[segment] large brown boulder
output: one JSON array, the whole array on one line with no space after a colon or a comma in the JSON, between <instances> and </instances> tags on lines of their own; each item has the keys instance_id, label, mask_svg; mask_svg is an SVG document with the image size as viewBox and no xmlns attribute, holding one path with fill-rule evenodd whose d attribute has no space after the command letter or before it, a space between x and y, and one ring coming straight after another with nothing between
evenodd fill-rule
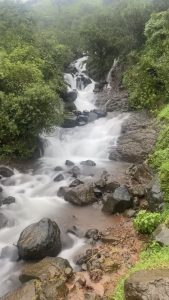
<instances>
[{"instance_id":1,"label":"large brown boulder","mask_svg":"<svg viewBox=\"0 0 169 300\"><path fill-rule=\"evenodd\" d=\"M168 300L169 298L169 269L157 269L155 270L139 271L131 275L125 282L124 288L125 292L125 300Z\"/></svg>"},{"instance_id":2,"label":"large brown boulder","mask_svg":"<svg viewBox=\"0 0 169 300\"><path fill-rule=\"evenodd\" d=\"M42 282L38 280L31 280L16 290L1 298L0 299L3 300L33 300L37 299L42 300L63 300L67 299L68 292L68 288L63 280L44 282L46 281Z\"/></svg>"},{"instance_id":3,"label":"large brown boulder","mask_svg":"<svg viewBox=\"0 0 169 300\"><path fill-rule=\"evenodd\" d=\"M47 257L42 260L36 263L30 263L25 265L22 270L19 278L22 283L24 283L28 281L36 279L37 280L44 281L42 280L49 281L55 279L56 281L61 279L65 281L72 276L73 272L72 268L67 260L60 258Z\"/></svg>"},{"instance_id":4,"label":"large brown boulder","mask_svg":"<svg viewBox=\"0 0 169 300\"><path fill-rule=\"evenodd\" d=\"M147 158L148 154L152 152L154 146L157 138L157 131L155 127L155 120L152 120L149 116L144 113L140 114L134 113L136 114L131 115L129 119L125 121L122 127L122 132L120 138L119 136L117 147L111 151L109 156L110 160L120 160L131 163L141 163Z\"/></svg>"},{"instance_id":5,"label":"large brown boulder","mask_svg":"<svg viewBox=\"0 0 169 300\"><path fill-rule=\"evenodd\" d=\"M26 260L38 260L42 259L47 256L51 256L52 257L58 255L61 250L60 230L57 224L49 219L45 218L36 223L35 223L31 225L24 229L20 236L17 244L19 255L20 258Z\"/></svg>"},{"instance_id":6,"label":"large brown boulder","mask_svg":"<svg viewBox=\"0 0 169 300\"><path fill-rule=\"evenodd\" d=\"M82 206L88 205L97 201L97 197L95 195L94 191L94 187L90 184L82 184L72 188L68 188L65 190L64 197L65 200L75 205Z\"/></svg>"}]
</instances>

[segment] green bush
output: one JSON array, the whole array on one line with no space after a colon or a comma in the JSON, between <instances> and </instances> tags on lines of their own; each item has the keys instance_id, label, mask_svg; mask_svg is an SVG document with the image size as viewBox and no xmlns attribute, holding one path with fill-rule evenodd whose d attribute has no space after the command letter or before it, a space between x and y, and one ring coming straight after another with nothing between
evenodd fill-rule
<instances>
[{"instance_id":1,"label":"green bush","mask_svg":"<svg viewBox=\"0 0 169 300\"><path fill-rule=\"evenodd\" d=\"M159 213L154 213L148 212L144 210L140 211L134 221L134 226L139 233L147 234L151 234L157 227L162 221L162 215Z\"/></svg>"}]
</instances>

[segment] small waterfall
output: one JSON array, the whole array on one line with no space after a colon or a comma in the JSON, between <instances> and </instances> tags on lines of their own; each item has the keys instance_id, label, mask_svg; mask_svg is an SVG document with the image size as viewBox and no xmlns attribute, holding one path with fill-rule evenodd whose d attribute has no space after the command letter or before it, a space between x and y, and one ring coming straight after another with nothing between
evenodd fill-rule
<instances>
[{"instance_id":1,"label":"small waterfall","mask_svg":"<svg viewBox=\"0 0 169 300\"><path fill-rule=\"evenodd\" d=\"M106 88L111 89L112 75L112 73L115 69L119 61L119 57L118 59L115 58L112 66L107 76L107 79L106 79L108 83L108 87Z\"/></svg>"}]
</instances>

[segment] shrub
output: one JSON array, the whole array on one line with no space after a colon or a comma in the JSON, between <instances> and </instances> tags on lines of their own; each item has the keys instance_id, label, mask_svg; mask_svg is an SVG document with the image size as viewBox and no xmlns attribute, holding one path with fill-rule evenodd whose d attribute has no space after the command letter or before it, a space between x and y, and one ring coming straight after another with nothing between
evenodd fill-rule
<instances>
[{"instance_id":1,"label":"shrub","mask_svg":"<svg viewBox=\"0 0 169 300\"><path fill-rule=\"evenodd\" d=\"M134 221L134 225L136 229L139 233L147 234L151 234L157 227L162 221L162 215L160 213L156 213L148 212L144 210L143 210L141 211L140 211Z\"/></svg>"}]
</instances>

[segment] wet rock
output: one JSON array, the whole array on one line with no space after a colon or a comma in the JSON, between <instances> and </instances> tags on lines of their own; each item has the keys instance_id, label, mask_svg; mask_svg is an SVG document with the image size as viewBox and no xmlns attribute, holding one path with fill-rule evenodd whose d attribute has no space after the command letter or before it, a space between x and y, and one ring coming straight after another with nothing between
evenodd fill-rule
<instances>
[{"instance_id":1,"label":"wet rock","mask_svg":"<svg viewBox=\"0 0 169 300\"><path fill-rule=\"evenodd\" d=\"M58 166L56 167L55 167L54 171L59 172L63 171L63 168L59 166Z\"/></svg>"},{"instance_id":2,"label":"wet rock","mask_svg":"<svg viewBox=\"0 0 169 300\"><path fill-rule=\"evenodd\" d=\"M18 260L19 256L18 255L18 250L16 246L7 246L3 248L1 254L0 258L7 258L11 261L15 261L14 262Z\"/></svg>"},{"instance_id":3,"label":"wet rock","mask_svg":"<svg viewBox=\"0 0 169 300\"><path fill-rule=\"evenodd\" d=\"M14 175L14 174L13 170L8 167L4 166L1 165L0 168L0 175L3 177L10 177Z\"/></svg>"},{"instance_id":4,"label":"wet rock","mask_svg":"<svg viewBox=\"0 0 169 300\"><path fill-rule=\"evenodd\" d=\"M75 226L73 226L67 230L67 233L69 233L73 234L78 237L81 238L85 237L84 236L84 232L80 230L77 226L73 225Z\"/></svg>"},{"instance_id":5,"label":"wet rock","mask_svg":"<svg viewBox=\"0 0 169 300\"><path fill-rule=\"evenodd\" d=\"M69 202L76 205L80 206L84 206L88 205L97 201L97 199L93 191L93 187L87 184L83 184L85 185L80 185L74 188L68 188L65 194L64 195L64 199Z\"/></svg>"},{"instance_id":6,"label":"wet rock","mask_svg":"<svg viewBox=\"0 0 169 300\"><path fill-rule=\"evenodd\" d=\"M138 165L133 164L131 167L126 170L126 175L130 177L132 181L132 182L142 184L146 183L146 184L150 182L151 181L153 176L151 171L149 167L144 163L145 164L136 164Z\"/></svg>"},{"instance_id":7,"label":"wet rock","mask_svg":"<svg viewBox=\"0 0 169 300\"><path fill-rule=\"evenodd\" d=\"M79 185L83 184L85 183L78 179L75 179L70 185L69 187L75 187Z\"/></svg>"},{"instance_id":8,"label":"wet rock","mask_svg":"<svg viewBox=\"0 0 169 300\"><path fill-rule=\"evenodd\" d=\"M60 230L57 224L49 219L45 218L36 223L35 223L31 225L24 229L19 238L17 245L19 253L19 257L22 259L27 260L37 260L42 259L47 256L51 256L52 257L58 255L58 254L61 250Z\"/></svg>"},{"instance_id":9,"label":"wet rock","mask_svg":"<svg viewBox=\"0 0 169 300\"><path fill-rule=\"evenodd\" d=\"M8 224L8 218L2 213L0 213L0 229L1 229L7 226Z\"/></svg>"},{"instance_id":10,"label":"wet rock","mask_svg":"<svg viewBox=\"0 0 169 300\"><path fill-rule=\"evenodd\" d=\"M74 102L77 98L78 94L77 90L71 90L73 91L69 91L64 94L63 99L65 102Z\"/></svg>"},{"instance_id":11,"label":"wet rock","mask_svg":"<svg viewBox=\"0 0 169 300\"><path fill-rule=\"evenodd\" d=\"M163 192L162 194L160 184L157 179L153 179L153 181L152 181L147 189L147 193L146 198L148 202L149 206L149 209L153 212L162 210L164 201L163 196Z\"/></svg>"},{"instance_id":12,"label":"wet rock","mask_svg":"<svg viewBox=\"0 0 169 300\"><path fill-rule=\"evenodd\" d=\"M64 176L61 174L57 175L54 179L54 182L59 182L64 180Z\"/></svg>"},{"instance_id":13,"label":"wet rock","mask_svg":"<svg viewBox=\"0 0 169 300\"><path fill-rule=\"evenodd\" d=\"M94 193L93 188L93 187L87 184L82 184L84 185L80 185L74 188L69 188L67 189L65 194L64 195L64 199L69 202L76 205L83 206L88 205L97 201L97 199Z\"/></svg>"},{"instance_id":14,"label":"wet rock","mask_svg":"<svg viewBox=\"0 0 169 300\"><path fill-rule=\"evenodd\" d=\"M102 91L105 85L109 84L108 83L107 81L99 81L101 82L96 82L95 85L93 92L96 93L98 93Z\"/></svg>"},{"instance_id":15,"label":"wet rock","mask_svg":"<svg viewBox=\"0 0 169 300\"><path fill-rule=\"evenodd\" d=\"M72 115L67 116L65 120L64 119L64 123L60 126L63 128L73 128L77 126L78 126L77 118L74 114L70 114Z\"/></svg>"},{"instance_id":16,"label":"wet rock","mask_svg":"<svg viewBox=\"0 0 169 300\"><path fill-rule=\"evenodd\" d=\"M74 112L76 110L76 106L74 102L66 102L65 101L64 106L65 111L70 112Z\"/></svg>"},{"instance_id":17,"label":"wet rock","mask_svg":"<svg viewBox=\"0 0 169 300\"><path fill-rule=\"evenodd\" d=\"M90 160L85 160L87 161L83 161L79 164L86 166L92 167L96 166L96 163L94 161Z\"/></svg>"},{"instance_id":18,"label":"wet rock","mask_svg":"<svg viewBox=\"0 0 169 300\"><path fill-rule=\"evenodd\" d=\"M126 187L125 186L121 186L114 191L113 195L108 195L103 205L103 211L110 214L119 213L121 213L125 211L126 209L131 208L132 204L132 200L130 195Z\"/></svg>"},{"instance_id":19,"label":"wet rock","mask_svg":"<svg viewBox=\"0 0 169 300\"><path fill-rule=\"evenodd\" d=\"M76 80L78 89L81 89L79 90L86 88L87 86L88 85L92 83L92 80L90 78L83 74L80 74L77 78Z\"/></svg>"},{"instance_id":20,"label":"wet rock","mask_svg":"<svg viewBox=\"0 0 169 300\"><path fill-rule=\"evenodd\" d=\"M138 197L141 198L145 196L146 192L144 185L135 185L130 188L130 192L134 197Z\"/></svg>"},{"instance_id":21,"label":"wet rock","mask_svg":"<svg viewBox=\"0 0 169 300\"><path fill-rule=\"evenodd\" d=\"M66 187L60 187L57 193L57 196L60 197L64 197L65 193L66 193L67 189Z\"/></svg>"},{"instance_id":22,"label":"wet rock","mask_svg":"<svg viewBox=\"0 0 169 300\"><path fill-rule=\"evenodd\" d=\"M79 176L81 172L79 167L75 166L69 170L69 173L72 174L73 177L77 178L78 176L78 174Z\"/></svg>"},{"instance_id":23,"label":"wet rock","mask_svg":"<svg viewBox=\"0 0 169 300\"><path fill-rule=\"evenodd\" d=\"M3 300L29 300L38 299L49 300L62 299L66 299L69 291L65 283L65 281L61 279L57 281L54 280L50 281L44 281L42 282L38 280L32 280L22 285L21 287L14 291L4 297L3 296Z\"/></svg>"},{"instance_id":24,"label":"wet rock","mask_svg":"<svg viewBox=\"0 0 169 300\"><path fill-rule=\"evenodd\" d=\"M71 160L66 160L65 165L69 167L72 166L76 165L73 163L75 162L69 161Z\"/></svg>"},{"instance_id":25,"label":"wet rock","mask_svg":"<svg viewBox=\"0 0 169 300\"><path fill-rule=\"evenodd\" d=\"M169 246L169 229L167 225L163 224L159 225L155 231L154 231L152 235L153 239L161 245L164 246Z\"/></svg>"},{"instance_id":26,"label":"wet rock","mask_svg":"<svg viewBox=\"0 0 169 300\"><path fill-rule=\"evenodd\" d=\"M124 288L125 294L125 299L128 300L160 300L165 300L169 299L169 270L167 269L154 269L156 270L139 271L131 275L130 276L125 282Z\"/></svg>"},{"instance_id":27,"label":"wet rock","mask_svg":"<svg viewBox=\"0 0 169 300\"><path fill-rule=\"evenodd\" d=\"M97 114L97 118L102 118L107 116L107 112L105 110L101 110L95 109L96 110L92 110Z\"/></svg>"},{"instance_id":28,"label":"wet rock","mask_svg":"<svg viewBox=\"0 0 169 300\"><path fill-rule=\"evenodd\" d=\"M97 188L101 191L105 193L115 192L113 191L121 185L113 179L115 178L111 177L113 176L107 173L108 172L103 172L103 174L96 180L95 180L94 184L96 188Z\"/></svg>"},{"instance_id":29,"label":"wet rock","mask_svg":"<svg viewBox=\"0 0 169 300\"><path fill-rule=\"evenodd\" d=\"M9 205L16 202L16 199L14 197L10 196L6 198L1 201L0 202L0 206L3 205Z\"/></svg>"},{"instance_id":30,"label":"wet rock","mask_svg":"<svg viewBox=\"0 0 169 300\"><path fill-rule=\"evenodd\" d=\"M127 162L131 162L142 163L152 151L156 141L157 135L157 131L155 127L155 120L152 120L149 116L144 113L143 114L134 114L128 119L124 123L122 127L122 133L118 140L118 143L116 149L113 149L109 156L110 160L121 160Z\"/></svg>"},{"instance_id":31,"label":"wet rock","mask_svg":"<svg viewBox=\"0 0 169 300\"><path fill-rule=\"evenodd\" d=\"M39 262L31 264L26 264L23 268L21 272L21 274L19 278L22 283L29 281L34 279L42 281L45 280L45 281L49 281L53 279L57 281L61 278L65 281L73 275L73 270L69 263L66 259L61 258L57 258L47 257L45 258Z\"/></svg>"},{"instance_id":32,"label":"wet rock","mask_svg":"<svg viewBox=\"0 0 169 300\"><path fill-rule=\"evenodd\" d=\"M101 237L101 235L98 229L90 229L85 233L85 237L88 239L92 239L96 241L100 239Z\"/></svg>"}]
</instances>

